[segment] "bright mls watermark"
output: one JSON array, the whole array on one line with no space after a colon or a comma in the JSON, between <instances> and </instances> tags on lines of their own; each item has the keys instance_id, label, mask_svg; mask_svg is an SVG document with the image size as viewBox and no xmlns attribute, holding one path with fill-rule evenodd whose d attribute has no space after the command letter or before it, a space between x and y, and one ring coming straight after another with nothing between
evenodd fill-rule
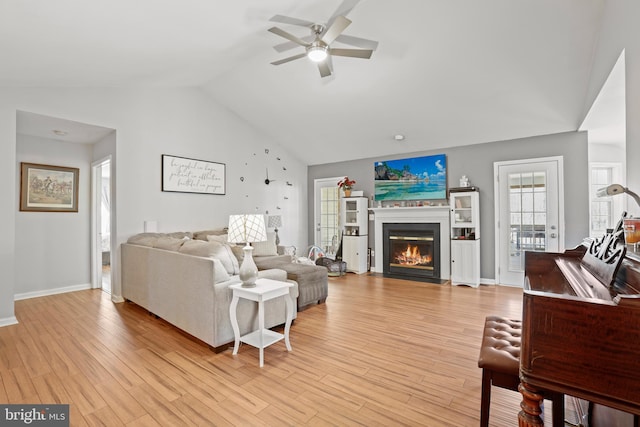
<instances>
[{"instance_id":1,"label":"bright mls watermark","mask_svg":"<svg viewBox=\"0 0 640 427\"><path fill-rule=\"evenodd\" d=\"M16 426L69 427L69 404L53 404L49 405L43 404L14 404L10 405L4 404L0 404L0 426Z\"/></svg>"}]
</instances>

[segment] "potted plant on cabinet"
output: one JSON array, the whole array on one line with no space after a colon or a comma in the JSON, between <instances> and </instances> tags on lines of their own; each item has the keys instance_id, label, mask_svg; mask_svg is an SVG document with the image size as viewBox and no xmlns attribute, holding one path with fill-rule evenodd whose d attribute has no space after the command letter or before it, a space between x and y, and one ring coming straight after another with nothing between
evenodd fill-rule
<instances>
[{"instance_id":1,"label":"potted plant on cabinet","mask_svg":"<svg viewBox=\"0 0 640 427\"><path fill-rule=\"evenodd\" d=\"M344 197L350 197L352 186L357 182L354 180L350 180L348 176L345 176L342 180L338 182L338 186L342 189L344 193Z\"/></svg>"}]
</instances>

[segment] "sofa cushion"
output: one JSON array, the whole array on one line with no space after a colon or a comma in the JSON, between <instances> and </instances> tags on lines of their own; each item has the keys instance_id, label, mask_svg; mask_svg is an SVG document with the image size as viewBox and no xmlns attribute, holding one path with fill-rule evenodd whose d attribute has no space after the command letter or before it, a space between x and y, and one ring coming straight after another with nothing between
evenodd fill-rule
<instances>
[{"instance_id":1,"label":"sofa cushion","mask_svg":"<svg viewBox=\"0 0 640 427\"><path fill-rule=\"evenodd\" d=\"M133 244L144 246L153 247L158 238L164 236L159 233L141 233L130 237L127 242Z\"/></svg>"},{"instance_id":2,"label":"sofa cushion","mask_svg":"<svg viewBox=\"0 0 640 427\"><path fill-rule=\"evenodd\" d=\"M227 234L227 230L226 228L222 228L220 229L215 229L198 231L191 233L193 234L192 239L197 240L207 241L207 236L212 235L220 235Z\"/></svg>"},{"instance_id":3,"label":"sofa cushion","mask_svg":"<svg viewBox=\"0 0 640 427\"><path fill-rule=\"evenodd\" d=\"M216 242L207 242L199 240L188 240L180 247L179 252L191 255L203 257L216 258L220 260L228 274L234 275L239 273L239 265L237 260L233 254L229 245Z\"/></svg>"},{"instance_id":4,"label":"sofa cushion","mask_svg":"<svg viewBox=\"0 0 640 427\"><path fill-rule=\"evenodd\" d=\"M191 239L193 238L193 233L191 232L174 232L170 233L166 233L165 236L175 238L182 239L186 238Z\"/></svg>"},{"instance_id":5,"label":"sofa cushion","mask_svg":"<svg viewBox=\"0 0 640 427\"><path fill-rule=\"evenodd\" d=\"M158 237L153 245L154 248L174 251L178 251L180 248L187 240L173 237Z\"/></svg>"},{"instance_id":6,"label":"sofa cushion","mask_svg":"<svg viewBox=\"0 0 640 427\"><path fill-rule=\"evenodd\" d=\"M284 270L277 268L272 269L262 270L258 272L258 278L262 278L280 281L287 281L287 274Z\"/></svg>"},{"instance_id":7,"label":"sofa cushion","mask_svg":"<svg viewBox=\"0 0 640 427\"><path fill-rule=\"evenodd\" d=\"M289 255L279 255L277 256L270 256L254 257L254 261L259 270L262 270L272 268L279 268L278 266L283 263L292 263L292 257Z\"/></svg>"},{"instance_id":8,"label":"sofa cushion","mask_svg":"<svg viewBox=\"0 0 640 427\"><path fill-rule=\"evenodd\" d=\"M276 241L275 237L275 233L267 232L267 241L263 242L255 242L251 243L251 246L254 247L253 256L274 256L278 255Z\"/></svg>"}]
</instances>

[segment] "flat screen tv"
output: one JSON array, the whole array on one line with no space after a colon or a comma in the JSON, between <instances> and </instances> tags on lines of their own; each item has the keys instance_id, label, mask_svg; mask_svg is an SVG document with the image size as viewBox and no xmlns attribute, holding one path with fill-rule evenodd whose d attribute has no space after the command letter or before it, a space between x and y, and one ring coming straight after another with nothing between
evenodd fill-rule
<instances>
[{"instance_id":1,"label":"flat screen tv","mask_svg":"<svg viewBox=\"0 0 640 427\"><path fill-rule=\"evenodd\" d=\"M430 200L447 198L447 187L446 154L374 162L374 178L375 200L379 201L402 200Z\"/></svg>"}]
</instances>

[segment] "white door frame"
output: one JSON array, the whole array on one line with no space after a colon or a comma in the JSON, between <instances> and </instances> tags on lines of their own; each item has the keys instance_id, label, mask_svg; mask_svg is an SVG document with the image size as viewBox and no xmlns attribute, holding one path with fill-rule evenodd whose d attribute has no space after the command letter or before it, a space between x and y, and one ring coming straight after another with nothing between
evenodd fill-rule
<instances>
[{"instance_id":1,"label":"white door frame","mask_svg":"<svg viewBox=\"0 0 640 427\"><path fill-rule=\"evenodd\" d=\"M313 203L314 207L314 212L313 235L313 243L315 246L320 239L319 233L320 213L320 207L317 202L319 198L319 192L321 188L332 186L337 186L338 182L344 178L344 176L339 176L335 177L323 178L314 179L314 195L313 193L314 201Z\"/></svg>"},{"instance_id":2,"label":"white door frame","mask_svg":"<svg viewBox=\"0 0 640 427\"><path fill-rule=\"evenodd\" d=\"M558 186L558 244L560 253L565 250L565 224L564 201L564 189L563 156L550 156L552 157L537 158L494 162L494 208L495 234L494 238L495 254L495 280L496 284L500 284L500 261L501 257L500 224L500 207L501 207L499 179L499 168L503 166L548 162L556 162L557 166Z\"/></svg>"},{"instance_id":3,"label":"white door frame","mask_svg":"<svg viewBox=\"0 0 640 427\"><path fill-rule=\"evenodd\" d=\"M99 239L101 223L101 203L102 189L101 168L104 163L109 162L110 165L112 161L112 156L108 155L102 159L92 162L91 177L91 265L91 289L102 289L102 262L101 239ZM113 236L111 236L110 243L110 256L114 255L113 240ZM110 184L110 200L113 200L112 196L113 194L112 186ZM113 267L110 271L112 280L110 281L113 287ZM113 179L112 173L109 179Z\"/></svg>"}]
</instances>

